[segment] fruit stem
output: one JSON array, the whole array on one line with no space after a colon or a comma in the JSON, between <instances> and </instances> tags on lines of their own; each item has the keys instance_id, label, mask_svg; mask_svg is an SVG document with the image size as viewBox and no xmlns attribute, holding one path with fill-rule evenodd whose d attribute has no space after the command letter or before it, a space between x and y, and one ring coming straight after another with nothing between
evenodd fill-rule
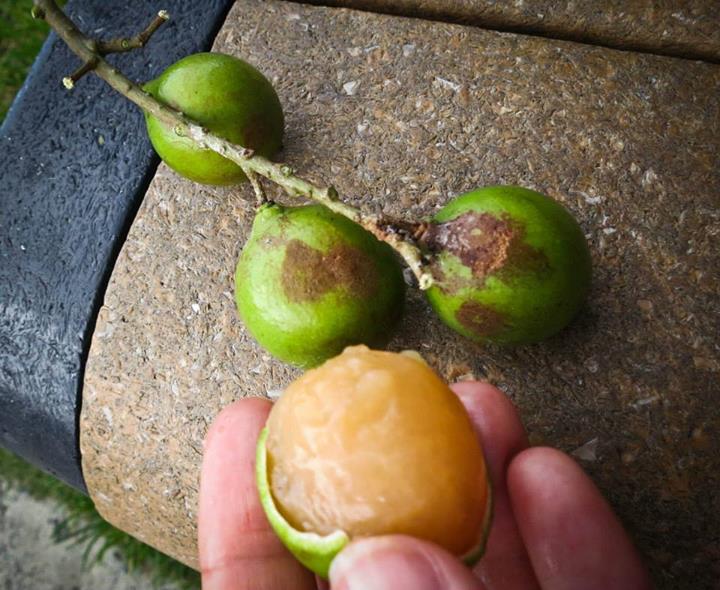
<instances>
[{"instance_id":1,"label":"fruit stem","mask_svg":"<svg viewBox=\"0 0 720 590\"><path fill-rule=\"evenodd\" d=\"M428 289L434 281L424 254L417 245L413 235L419 224L403 222L364 212L341 201L334 187L319 187L295 175L288 165L274 163L246 148L230 142L214 134L182 113L157 100L107 62L103 56L109 53L126 51L144 45L153 33L169 16L162 10L148 27L133 38L104 42L98 42L82 33L53 0L34 0L33 17L45 20L71 50L83 60L83 73L92 71L117 91L142 109L173 128L176 134L187 137L193 141L202 149L209 149L239 165L251 181L258 201L267 200L255 174L263 176L282 187L289 195L309 198L354 221L394 248L404 260L418 280L419 289Z\"/></svg>"},{"instance_id":2,"label":"fruit stem","mask_svg":"<svg viewBox=\"0 0 720 590\"><path fill-rule=\"evenodd\" d=\"M255 173L249 169L245 169L244 171L246 175L252 186L256 196L256 206L260 206L268 202L268 199L260 181Z\"/></svg>"}]
</instances>

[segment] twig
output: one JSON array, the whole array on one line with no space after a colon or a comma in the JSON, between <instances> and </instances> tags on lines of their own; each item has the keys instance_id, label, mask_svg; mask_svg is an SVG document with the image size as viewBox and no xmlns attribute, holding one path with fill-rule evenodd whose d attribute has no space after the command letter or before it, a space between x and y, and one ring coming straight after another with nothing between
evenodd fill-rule
<instances>
[{"instance_id":1,"label":"twig","mask_svg":"<svg viewBox=\"0 0 720 590\"><path fill-rule=\"evenodd\" d=\"M256 174L252 170L248 169L243 170L251 184L254 190L256 197L256 204L259 206L265 204L268 200L261 183Z\"/></svg>"},{"instance_id":2,"label":"twig","mask_svg":"<svg viewBox=\"0 0 720 590\"><path fill-rule=\"evenodd\" d=\"M427 289L435 282L422 252L414 242L413 234L418 225L399 222L377 215L366 213L341 201L334 186L319 187L297 176L289 166L275 163L242 146L236 145L216 135L178 111L157 100L105 61L99 44L82 33L57 5L54 0L34 0L33 17L44 19L69 47L86 64L94 64L86 71L92 70L118 92L174 130L177 135L189 137L202 149L209 149L238 164L249 177L248 171L262 176L281 186L289 195L306 197L322 204L329 209L354 221L394 248L403 258L417 278L420 289ZM147 38L161 23L151 29L154 22L134 40L144 34Z\"/></svg>"},{"instance_id":3,"label":"twig","mask_svg":"<svg viewBox=\"0 0 720 590\"><path fill-rule=\"evenodd\" d=\"M156 30L169 19L169 13L164 10L160 10L156 16L145 29L133 37L129 38L123 38L107 41L99 41L97 45L98 52L102 55L106 55L112 53L120 53L144 47Z\"/></svg>"},{"instance_id":4,"label":"twig","mask_svg":"<svg viewBox=\"0 0 720 590\"><path fill-rule=\"evenodd\" d=\"M69 90L73 89L76 82L86 74L91 71L94 70L97 64L97 59L92 59L81 66L72 74L70 76L64 77L62 81L64 86Z\"/></svg>"}]
</instances>

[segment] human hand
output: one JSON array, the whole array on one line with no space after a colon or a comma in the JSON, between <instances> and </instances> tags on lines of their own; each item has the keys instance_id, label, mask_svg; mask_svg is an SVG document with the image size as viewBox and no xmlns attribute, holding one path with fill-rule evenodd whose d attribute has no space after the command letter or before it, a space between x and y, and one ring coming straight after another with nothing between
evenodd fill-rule
<instances>
[{"instance_id":1,"label":"human hand","mask_svg":"<svg viewBox=\"0 0 720 590\"><path fill-rule=\"evenodd\" d=\"M470 414L482 443L493 487L494 518L485 555L471 571L450 554L433 544L403 536L387 536L354 541L336 557L329 572L332 590L645 590L652 587L638 554L608 504L581 468L565 454L551 448L531 447L515 409L505 394L485 383L466 382L452 386ZM199 547L204 590L313 590L327 587L290 555L271 530L261 507L255 485L254 466L256 440L271 408L270 401L253 398L238 401L224 409L211 426L205 445L200 494Z\"/></svg>"}]
</instances>

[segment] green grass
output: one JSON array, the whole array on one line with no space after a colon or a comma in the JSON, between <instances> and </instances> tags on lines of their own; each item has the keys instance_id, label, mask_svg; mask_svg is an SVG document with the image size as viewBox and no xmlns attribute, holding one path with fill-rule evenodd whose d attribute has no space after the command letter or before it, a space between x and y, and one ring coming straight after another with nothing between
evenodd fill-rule
<instances>
[{"instance_id":1,"label":"green grass","mask_svg":"<svg viewBox=\"0 0 720 590\"><path fill-rule=\"evenodd\" d=\"M38 21L29 16L33 0L1 0L0 5L0 120L4 119L6 113L15 95L22 84L33 61L49 31L48 26L42 21Z\"/></svg>"},{"instance_id":2,"label":"green grass","mask_svg":"<svg viewBox=\"0 0 720 590\"><path fill-rule=\"evenodd\" d=\"M63 483L34 468L7 451L0 449L0 478L12 488L26 492L38 500L53 500L63 508L64 516L54 525L53 540L58 543L71 543L83 546L83 565L88 568L101 561L109 551L115 552L126 564L128 571L145 573L156 587L171 583L181 590L199 589L200 581L198 573L122 532L108 523L97 513L91 500Z\"/></svg>"},{"instance_id":3,"label":"green grass","mask_svg":"<svg viewBox=\"0 0 720 590\"><path fill-rule=\"evenodd\" d=\"M102 519L90 499L62 483L34 468L12 454L0 448L0 478L13 488L24 490L38 500L54 500L64 509L65 517L55 525L53 537L57 543L75 543L84 547L85 565L89 567L101 560L108 551L116 552L126 564L129 571L142 571L148 574L156 586L173 583L179 588L199 588L199 574L193 570L123 533ZM0 122L4 118L14 97L21 86L48 33L48 26L42 21L36 21L29 15L33 0L0 0Z\"/></svg>"}]
</instances>

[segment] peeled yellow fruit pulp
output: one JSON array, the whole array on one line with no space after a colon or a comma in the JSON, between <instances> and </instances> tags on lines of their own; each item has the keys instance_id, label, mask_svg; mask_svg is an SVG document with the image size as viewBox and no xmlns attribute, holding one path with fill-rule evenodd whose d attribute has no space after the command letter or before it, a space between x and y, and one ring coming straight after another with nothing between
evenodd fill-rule
<instances>
[{"instance_id":1,"label":"peeled yellow fruit pulp","mask_svg":"<svg viewBox=\"0 0 720 590\"><path fill-rule=\"evenodd\" d=\"M270 502L293 531L325 536L342 531L350 538L388 534L407 534L439 544L458 556L475 555L483 544L490 517L490 491L483 454L470 419L458 398L425 363L408 355L376 351L358 345L346 349L341 355L306 373L288 387L270 413L264 446ZM293 552L292 544L283 539Z\"/></svg>"}]
</instances>

